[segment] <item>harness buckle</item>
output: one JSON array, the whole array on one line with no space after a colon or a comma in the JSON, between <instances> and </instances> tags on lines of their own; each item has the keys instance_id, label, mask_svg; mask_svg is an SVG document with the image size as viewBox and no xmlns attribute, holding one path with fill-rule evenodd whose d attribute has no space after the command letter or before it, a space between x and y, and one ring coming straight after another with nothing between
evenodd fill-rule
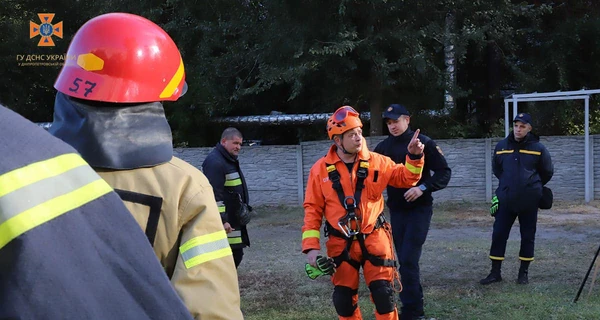
<instances>
[{"instance_id":1,"label":"harness buckle","mask_svg":"<svg viewBox=\"0 0 600 320\"><path fill-rule=\"evenodd\" d=\"M344 199L343 205L345 209L349 212L351 212L355 210L356 208L356 199L353 197L355 196L346 196ZM349 200L351 201L348 201Z\"/></svg>"},{"instance_id":2,"label":"harness buckle","mask_svg":"<svg viewBox=\"0 0 600 320\"><path fill-rule=\"evenodd\" d=\"M360 233L360 223L359 225L360 220L356 215L352 213L353 214L348 214L338 221L338 226L339 226L341 230L347 238L350 238ZM356 227L354 228L353 229L352 224L353 220Z\"/></svg>"},{"instance_id":3,"label":"harness buckle","mask_svg":"<svg viewBox=\"0 0 600 320\"><path fill-rule=\"evenodd\" d=\"M362 167L357 170L357 177L363 179L365 179L367 177L368 173L368 169Z\"/></svg>"}]
</instances>

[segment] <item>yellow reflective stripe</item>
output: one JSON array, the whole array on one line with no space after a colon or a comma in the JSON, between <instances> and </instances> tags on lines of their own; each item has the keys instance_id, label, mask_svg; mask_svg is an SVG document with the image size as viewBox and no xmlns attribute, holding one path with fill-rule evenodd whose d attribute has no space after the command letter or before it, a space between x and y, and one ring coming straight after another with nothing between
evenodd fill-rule
<instances>
[{"instance_id":1,"label":"yellow reflective stripe","mask_svg":"<svg viewBox=\"0 0 600 320\"><path fill-rule=\"evenodd\" d=\"M307 238L315 238L319 239L320 237L320 231L318 230L306 230L308 231L304 231L302 235L302 240L306 239Z\"/></svg>"},{"instance_id":2,"label":"yellow reflective stripe","mask_svg":"<svg viewBox=\"0 0 600 320\"><path fill-rule=\"evenodd\" d=\"M206 262L232 255L232 250L228 245L227 247L197 256L189 260L185 260L185 265L188 269Z\"/></svg>"},{"instance_id":3,"label":"yellow reflective stripe","mask_svg":"<svg viewBox=\"0 0 600 320\"><path fill-rule=\"evenodd\" d=\"M161 98L168 98L172 96L183 78L184 74L184 65L182 59L180 59L180 64L176 72L173 76L172 78L164 89L159 96Z\"/></svg>"},{"instance_id":4,"label":"yellow reflective stripe","mask_svg":"<svg viewBox=\"0 0 600 320\"><path fill-rule=\"evenodd\" d=\"M240 237L237 237L233 238L228 238L228 243L231 244L238 244L242 243L242 238Z\"/></svg>"},{"instance_id":5,"label":"yellow reflective stripe","mask_svg":"<svg viewBox=\"0 0 600 320\"><path fill-rule=\"evenodd\" d=\"M518 151L521 153L522 153L534 155L539 155L537 156L541 155L541 152L539 151L522 150L520 150Z\"/></svg>"},{"instance_id":6,"label":"yellow reflective stripe","mask_svg":"<svg viewBox=\"0 0 600 320\"><path fill-rule=\"evenodd\" d=\"M223 230L192 238L184 243L179 249L187 269L203 263L233 254L227 240L227 233Z\"/></svg>"},{"instance_id":7,"label":"yellow reflective stripe","mask_svg":"<svg viewBox=\"0 0 600 320\"><path fill-rule=\"evenodd\" d=\"M241 230L234 230L227 234L229 244L239 244L243 242L242 239L242 234Z\"/></svg>"},{"instance_id":8,"label":"yellow reflective stripe","mask_svg":"<svg viewBox=\"0 0 600 320\"><path fill-rule=\"evenodd\" d=\"M529 258L519 257L520 260L525 261L533 261L534 259L533 257Z\"/></svg>"},{"instance_id":9,"label":"yellow reflective stripe","mask_svg":"<svg viewBox=\"0 0 600 320\"><path fill-rule=\"evenodd\" d=\"M217 201L217 205L220 213L222 213L226 211L226 207L223 201Z\"/></svg>"},{"instance_id":10,"label":"yellow reflective stripe","mask_svg":"<svg viewBox=\"0 0 600 320\"><path fill-rule=\"evenodd\" d=\"M513 150L500 150L502 151L497 151L496 154L505 154L512 153L515 151Z\"/></svg>"},{"instance_id":11,"label":"yellow reflective stripe","mask_svg":"<svg viewBox=\"0 0 600 320\"><path fill-rule=\"evenodd\" d=\"M336 170L336 169L335 165L328 165L326 168L327 172L329 173Z\"/></svg>"},{"instance_id":12,"label":"yellow reflective stripe","mask_svg":"<svg viewBox=\"0 0 600 320\"><path fill-rule=\"evenodd\" d=\"M204 235L195 237L185 242L180 248L180 252L183 253L196 246L207 243L216 241L227 237L225 230L219 230L219 231Z\"/></svg>"},{"instance_id":13,"label":"yellow reflective stripe","mask_svg":"<svg viewBox=\"0 0 600 320\"><path fill-rule=\"evenodd\" d=\"M237 186L242 184L242 182L240 178L237 179L225 181L225 186L228 187Z\"/></svg>"},{"instance_id":14,"label":"yellow reflective stripe","mask_svg":"<svg viewBox=\"0 0 600 320\"><path fill-rule=\"evenodd\" d=\"M504 260L504 257L491 256L491 255L489 256L491 260Z\"/></svg>"},{"instance_id":15,"label":"yellow reflective stripe","mask_svg":"<svg viewBox=\"0 0 600 320\"><path fill-rule=\"evenodd\" d=\"M112 191L112 189L103 179L99 179L67 194L62 195L40 204L17 215L6 221L0 225L0 249L13 239L30 230L48 221L98 198Z\"/></svg>"},{"instance_id":16,"label":"yellow reflective stripe","mask_svg":"<svg viewBox=\"0 0 600 320\"><path fill-rule=\"evenodd\" d=\"M417 167L413 165L408 162L406 162L405 166L407 169L409 171L414 174L421 174L422 172L422 167Z\"/></svg>"},{"instance_id":17,"label":"yellow reflective stripe","mask_svg":"<svg viewBox=\"0 0 600 320\"><path fill-rule=\"evenodd\" d=\"M64 154L51 159L38 162L31 164L19 169L12 171L0 176L0 197L6 194L30 184L55 176L59 175L74 168L87 164L78 154Z\"/></svg>"}]
</instances>

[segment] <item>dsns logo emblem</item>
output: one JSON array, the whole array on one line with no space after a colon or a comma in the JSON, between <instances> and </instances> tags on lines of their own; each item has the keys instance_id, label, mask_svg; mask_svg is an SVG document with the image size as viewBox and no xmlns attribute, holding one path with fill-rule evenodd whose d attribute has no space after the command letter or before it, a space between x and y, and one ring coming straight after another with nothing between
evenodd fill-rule
<instances>
[{"instance_id":1,"label":"dsns logo emblem","mask_svg":"<svg viewBox=\"0 0 600 320\"><path fill-rule=\"evenodd\" d=\"M30 20L30 39L40 35L41 37L39 41L38 46L53 46L55 45L52 39L52 36L56 36L62 39L63 37L63 22L61 21L55 24L52 24L52 21L55 15L54 13L37 13L41 24L39 25Z\"/></svg>"}]
</instances>

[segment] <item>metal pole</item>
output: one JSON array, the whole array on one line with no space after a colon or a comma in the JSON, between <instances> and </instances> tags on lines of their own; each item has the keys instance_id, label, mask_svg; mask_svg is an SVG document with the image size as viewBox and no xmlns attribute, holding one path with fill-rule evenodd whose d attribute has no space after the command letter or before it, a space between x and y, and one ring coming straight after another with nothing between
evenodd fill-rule
<instances>
[{"instance_id":1,"label":"metal pole","mask_svg":"<svg viewBox=\"0 0 600 320\"><path fill-rule=\"evenodd\" d=\"M585 202L588 203L591 201L590 178L590 152L589 129L589 95L585 99L585 140L585 163L584 161L585 169Z\"/></svg>"},{"instance_id":2,"label":"metal pole","mask_svg":"<svg viewBox=\"0 0 600 320\"><path fill-rule=\"evenodd\" d=\"M510 103L508 99L505 99L505 133L505 137L508 136L509 132L509 103Z\"/></svg>"},{"instance_id":3,"label":"metal pole","mask_svg":"<svg viewBox=\"0 0 600 320\"><path fill-rule=\"evenodd\" d=\"M583 90L571 91L565 91L549 92L541 93L535 92L537 93L521 94L514 94L512 95L517 97L517 98L540 97L566 96L577 95L587 95L598 94L600 93L600 89L590 90L585 90L581 89Z\"/></svg>"},{"instance_id":4,"label":"metal pole","mask_svg":"<svg viewBox=\"0 0 600 320\"><path fill-rule=\"evenodd\" d=\"M592 268L594 265L597 257L600 252L600 245L595 255L583 280L579 289L573 302L576 303L579 297L588 278Z\"/></svg>"},{"instance_id":5,"label":"metal pole","mask_svg":"<svg viewBox=\"0 0 600 320\"><path fill-rule=\"evenodd\" d=\"M512 118L516 117L518 113L518 104L517 99L513 94L513 113ZM508 137L508 134L507 135Z\"/></svg>"},{"instance_id":6,"label":"metal pole","mask_svg":"<svg viewBox=\"0 0 600 320\"><path fill-rule=\"evenodd\" d=\"M491 138L487 138L485 141L485 168L486 202L491 202L493 192L492 189L492 177L493 175L491 161L492 163L492 156L493 148L491 144Z\"/></svg>"}]
</instances>

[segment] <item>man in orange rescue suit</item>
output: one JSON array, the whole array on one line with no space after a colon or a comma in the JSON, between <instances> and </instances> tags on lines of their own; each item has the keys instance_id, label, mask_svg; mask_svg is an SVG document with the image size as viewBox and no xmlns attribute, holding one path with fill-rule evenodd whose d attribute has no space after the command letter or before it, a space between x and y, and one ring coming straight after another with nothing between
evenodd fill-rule
<instances>
[{"instance_id":1,"label":"man in orange rescue suit","mask_svg":"<svg viewBox=\"0 0 600 320\"><path fill-rule=\"evenodd\" d=\"M236 269L240 264L244 255L243 248L250 245L250 243L246 225L249 221L251 208L248 204L249 200L249 196L246 181L240 167L238 157L243 140L242 134L238 129L231 127L224 130L221 136L221 140L205 159L202 165L203 172L206 176L213 187L214 192L222 219L232 250Z\"/></svg>"},{"instance_id":2,"label":"man in orange rescue suit","mask_svg":"<svg viewBox=\"0 0 600 320\"><path fill-rule=\"evenodd\" d=\"M174 287L195 319L242 319L237 274L231 252L210 184L201 172L187 163L173 156L171 129L165 116L162 101L176 101L186 90L184 66L178 48L168 34L156 24L142 17L124 13L110 13L93 18L84 24L75 35L67 52L68 56L77 58L66 62L55 83L55 87L58 91L55 102L54 121L49 131L73 146L92 167L115 189L144 231L157 256Z\"/></svg>"},{"instance_id":3,"label":"man in orange rescue suit","mask_svg":"<svg viewBox=\"0 0 600 320\"><path fill-rule=\"evenodd\" d=\"M390 228L383 215L384 201L382 193L388 184L398 188L408 188L416 185L420 178L424 163L423 152L424 146L418 139L418 128L408 146L408 154L405 164L396 164L389 158L369 151L362 135L362 124L359 117L359 113L349 106L345 106L338 109L327 121L327 133L333 143L327 155L316 162L311 169L308 180L304 206L305 210L304 225L302 229L302 251L307 254L308 264L317 267L316 261L320 253L320 227L325 218L325 236L329 237L326 245L328 256L333 258L336 270L332 277L332 282L334 286L333 303L340 319L362 319L358 304L359 268L363 266L363 273L376 309L375 315L378 320L398 320L398 313L395 303L395 295L394 284L398 277L392 244Z\"/></svg>"},{"instance_id":4,"label":"man in orange rescue suit","mask_svg":"<svg viewBox=\"0 0 600 320\"><path fill-rule=\"evenodd\" d=\"M43 129L0 105L0 249L0 319L87 319L91 320L112 319L192 319L170 284L140 228L113 190L70 146L49 134Z\"/></svg>"}]
</instances>

